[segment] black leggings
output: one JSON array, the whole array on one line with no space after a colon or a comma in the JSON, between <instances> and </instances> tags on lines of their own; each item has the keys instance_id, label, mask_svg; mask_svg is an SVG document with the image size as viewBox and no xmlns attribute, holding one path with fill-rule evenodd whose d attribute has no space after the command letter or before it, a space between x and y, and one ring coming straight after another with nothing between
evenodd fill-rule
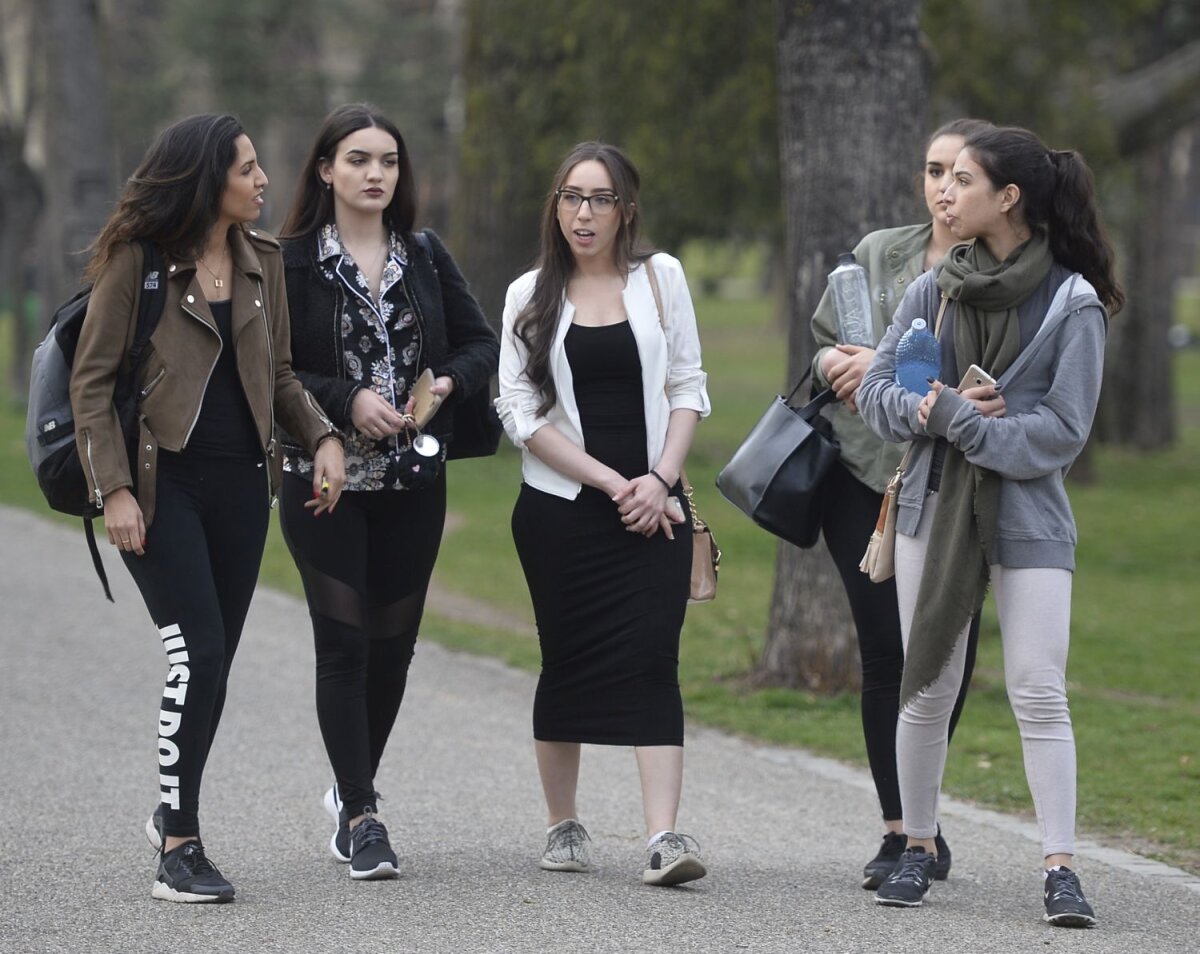
<instances>
[{"instance_id":1,"label":"black leggings","mask_svg":"<svg viewBox=\"0 0 1200 954\"><path fill-rule=\"evenodd\" d=\"M858 480L839 461L829 477L828 499L823 522L823 533L828 549L842 578L857 631L862 669L861 713L868 760L885 822L903 818L896 769L896 734L904 657L894 578L876 585L858 567L879 514L882 496ZM979 618L977 614L970 626L964 677L951 717L949 731L951 738L961 713L974 666L979 633Z\"/></svg>"},{"instance_id":2,"label":"black leggings","mask_svg":"<svg viewBox=\"0 0 1200 954\"><path fill-rule=\"evenodd\" d=\"M198 800L204 766L222 714L228 677L258 576L269 516L267 476L262 462L233 460L159 451L156 508L143 557L123 552L123 559L139 589L162 640L169 666L159 717L159 775L164 834L174 836L199 835Z\"/></svg>"},{"instance_id":3,"label":"black leggings","mask_svg":"<svg viewBox=\"0 0 1200 954\"><path fill-rule=\"evenodd\" d=\"M282 532L302 577L313 626L316 658L316 705L319 725L345 810L351 818L376 805L374 779L404 694L427 591L440 544L445 517L446 487L444 471L434 486L422 491L385 490L343 493L334 512L315 517L302 505L312 497L311 481L291 475L284 476L281 511Z\"/></svg>"}]
</instances>

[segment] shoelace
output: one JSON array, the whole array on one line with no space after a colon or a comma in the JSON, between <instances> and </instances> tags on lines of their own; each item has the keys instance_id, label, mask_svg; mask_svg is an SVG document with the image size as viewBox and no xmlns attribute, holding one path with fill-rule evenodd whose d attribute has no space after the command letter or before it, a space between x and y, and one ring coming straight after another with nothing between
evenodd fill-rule
<instances>
[{"instance_id":1,"label":"shoelace","mask_svg":"<svg viewBox=\"0 0 1200 954\"><path fill-rule=\"evenodd\" d=\"M1049 895L1051 901L1069 900L1079 902L1084 901L1078 879L1073 872L1050 872L1047 878L1047 887Z\"/></svg>"},{"instance_id":2,"label":"shoelace","mask_svg":"<svg viewBox=\"0 0 1200 954\"><path fill-rule=\"evenodd\" d=\"M361 850L373 844L387 841L387 835L386 830L382 823L376 820L372 814L368 812L363 820L356 827L351 830L351 840L355 850Z\"/></svg>"},{"instance_id":3,"label":"shoelace","mask_svg":"<svg viewBox=\"0 0 1200 954\"><path fill-rule=\"evenodd\" d=\"M201 843L197 841L185 843L181 855L181 862L194 875L212 873L216 871L215 865L208 859Z\"/></svg>"},{"instance_id":4,"label":"shoelace","mask_svg":"<svg viewBox=\"0 0 1200 954\"><path fill-rule=\"evenodd\" d=\"M902 881L919 882L924 881L926 876L926 860L931 858L931 855L906 852L902 855L898 866L888 880L894 882Z\"/></svg>"},{"instance_id":5,"label":"shoelace","mask_svg":"<svg viewBox=\"0 0 1200 954\"><path fill-rule=\"evenodd\" d=\"M577 824L567 826L559 831L558 848L565 848L569 851L572 859L581 853L585 839L584 829Z\"/></svg>"}]
</instances>

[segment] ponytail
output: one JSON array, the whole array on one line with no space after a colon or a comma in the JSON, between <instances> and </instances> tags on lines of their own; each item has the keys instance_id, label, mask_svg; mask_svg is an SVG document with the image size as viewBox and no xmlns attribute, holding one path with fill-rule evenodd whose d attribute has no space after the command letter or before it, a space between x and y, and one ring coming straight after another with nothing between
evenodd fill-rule
<instances>
[{"instance_id":1,"label":"ponytail","mask_svg":"<svg viewBox=\"0 0 1200 954\"><path fill-rule=\"evenodd\" d=\"M1101 221L1096 199L1093 175L1080 154L1074 151L1051 151L1030 131L1014 127L984 129L968 136L965 144L997 190L1014 183L1022 194L1017 206L1030 230L1046 232L1053 258L1064 266L1083 275L1093 286L1110 313L1115 313L1124 305L1125 297L1115 278L1113 249Z\"/></svg>"},{"instance_id":2,"label":"ponytail","mask_svg":"<svg viewBox=\"0 0 1200 954\"><path fill-rule=\"evenodd\" d=\"M1078 271L1092 284L1101 300L1113 314L1124 306L1125 296L1114 276L1114 253L1100 218L1096 202L1093 174L1077 151L1050 151L1049 157L1056 176L1055 187L1052 192L1048 220L1050 249L1056 260L1074 271Z\"/></svg>"}]
</instances>

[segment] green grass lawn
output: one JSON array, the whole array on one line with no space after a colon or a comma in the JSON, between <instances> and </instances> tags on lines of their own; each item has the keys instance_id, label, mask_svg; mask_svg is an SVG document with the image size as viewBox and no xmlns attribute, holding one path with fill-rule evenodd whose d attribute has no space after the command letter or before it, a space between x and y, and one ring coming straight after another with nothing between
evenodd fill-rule
<instances>
[{"instance_id":1,"label":"green grass lawn","mask_svg":"<svg viewBox=\"0 0 1200 954\"><path fill-rule=\"evenodd\" d=\"M1071 490L1081 537L1074 588L1073 644L1068 676L1079 750L1079 830L1200 873L1200 640L1196 639L1200 607L1200 548L1195 533L1200 517L1200 352L1181 352L1177 364L1182 430L1180 446L1159 455L1101 449L1096 460L1099 482ZM714 475L756 420L783 378L786 341L766 302L698 302L714 415L701 426L689 465L700 511L712 525L726 555L717 602L691 609L683 636L680 675L689 717L770 743L800 746L850 762L865 764L856 696L821 697L786 689L749 689L741 677L754 665L762 646L773 580L775 542L718 497ZM444 586L528 616L528 597L509 533L509 518L520 480L519 456L507 443L495 458L451 464L451 508L458 518L443 545L436 576ZM994 808L1031 815L1016 726L1004 695L999 637L993 617L986 613L977 671L947 767L946 791ZM494 655L531 670L539 667L535 636L429 619L422 636L459 649ZM0 474L8 503L45 511L25 461L22 437L23 411L10 405L0 417ZM274 523L263 572L264 583L298 593L297 576Z\"/></svg>"}]
</instances>

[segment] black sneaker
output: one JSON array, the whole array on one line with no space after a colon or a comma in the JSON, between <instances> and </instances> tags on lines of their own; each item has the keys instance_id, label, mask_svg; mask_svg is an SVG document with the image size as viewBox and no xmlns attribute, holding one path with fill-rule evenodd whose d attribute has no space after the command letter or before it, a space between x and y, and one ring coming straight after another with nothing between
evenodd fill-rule
<instances>
[{"instance_id":1,"label":"black sneaker","mask_svg":"<svg viewBox=\"0 0 1200 954\"><path fill-rule=\"evenodd\" d=\"M335 829L329 843L330 852L338 862L349 863L351 859L350 830L347 819L342 812L343 806L335 784L325 793L323 803L326 810L335 821Z\"/></svg>"},{"instance_id":2,"label":"black sneaker","mask_svg":"<svg viewBox=\"0 0 1200 954\"><path fill-rule=\"evenodd\" d=\"M1044 887L1045 921L1055 926L1087 928L1096 925L1097 919L1093 909L1084 897L1077 875L1069 868L1059 866L1046 872Z\"/></svg>"},{"instance_id":3,"label":"black sneaker","mask_svg":"<svg viewBox=\"0 0 1200 954\"><path fill-rule=\"evenodd\" d=\"M952 859L951 850L943 836L939 824L935 838L935 846L937 853L937 858L934 868L933 880L942 881L947 880L951 867Z\"/></svg>"},{"instance_id":4,"label":"black sneaker","mask_svg":"<svg viewBox=\"0 0 1200 954\"><path fill-rule=\"evenodd\" d=\"M883 837L881 846L876 856L867 863L863 870L862 888L870 890L875 890L882 884L895 868L906 845L906 838L904 834L888 831Z\"/></svg>"},{"instance_id":5,"label":"black sneaker","mask_svg":"<svg viewBox=\"0 0 1200 954\"><path fill-rule=\"evenodd\" d=\"M145 834L152 847L157 850L161 850L163 843L163 809L161 801L152 814L148 819L145 826Z\"/></svg>"},{"instance_id":6,"label":"black sneaker","mask_svg":"<svg viewBox=\"0 0 1200 954\"><path fill-rule=\"evenodd\" d=\"M876 892L875 901L881 905L905 907L920 907L932 883L936 858L922 848L915 847L904 850L895 868Z\"/></svg>"},{"instance_id":7,"label":"black sneaker","mask_svg":"<svg viewBox=\"0 0 1200 954\"><path fill-rule=\"evenodd\" d=\"M157 899L185 903L223 903L234 901L235 890L206 856L203 846L199 840L192 840L161 854L157 877L152 889L152 896Z\"/></svg>"},{"instance_id":8,"label":"black sneaker","mask_svg":"<svg viewBox=\"0 0 1200 954\"><path fill-rule=\"evenodd\" d=\"M349 875L354 880L372 880L396 877L398 873L398 865L397 858L390 845L385 826L368 809L362 821L350 831L351 854Z\"/></svg>"}]
</instances>

